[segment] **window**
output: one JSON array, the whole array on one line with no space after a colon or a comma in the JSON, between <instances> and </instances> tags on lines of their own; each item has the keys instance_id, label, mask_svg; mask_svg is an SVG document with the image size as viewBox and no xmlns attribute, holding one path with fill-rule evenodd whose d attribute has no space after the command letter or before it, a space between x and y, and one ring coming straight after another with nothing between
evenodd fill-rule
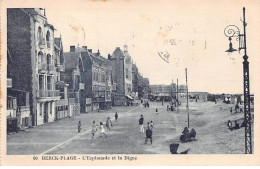
<instances>
[{"instance_id":1,"label":"window","mask_svg":"<svg viewBox=\"0 0 260 169\"><path fill-rule=\"evenodd\" d=\"M41 27L38 27L38 34L37 32L38 44L39 46L44 45L44 41L42 29Z\"/></svg>"},{"instance_id":2,"label":"window","mask_svg":"<svg viewBox=\"0 0 260 169\"><path fill-rule=\"evenodd\" d=\"M9 110L13 108L13 98L9 96L7 98L7 110Z\"/></svg>"},{"instance_id":3,"label":"window","mask_svg":"<svg viewBox=\"0 0 260 169\"><path fill-rule=\"evenodd\" d=\"M126 78L128 78L128 69L126 67Z\"/></svg>"},{"instance_id":4,"label":"window","mask_svg":"<svg viewBox=\"0 0 260 169\"><path fill-rule=\"evenodd\" d=\"M52 90L52 76L47 76L47 90Z\"/></svg>"},{"instance_id":5,"label":"window","mask_svg":"<svg viewBox=\"0 0 260 169\"><path fill-rule=\"evenodd\" d=\"M52 112L53 106L52 102L50 102L50 113L52 116Z\"/></svg>"},{"instance_id":6,"label":"window","mask_svg":"<svg viewBox=\"0 0 260 169\"><path fill-rule=\"evenodd\" d=\"M48 30L46 36L47 47L50 48L50 32Z\"/></svg>"},{"instance_id":7,"label":"window","mask_svg":"<svg viewBox=\"0 0 260 169\"><path fill-rule=\"evenodd\" d=\"M44 90L44 76L43 75L39 75L39 90Z\"/></svg>"},{"instance_id":8,"label":"window","mask_svg":"<svg viewBox=\"0 0 260 169\"><path fill-rule=\"evenodd\" d=\"M96 80L95 79L95 73L96 72L92 71L92 81Z\"/></svg>"},{"instance_id":9,"label":"window","mask_svg":"<svg viewBox=\"0 0 260 169\"><path fill-rule=\"evenodd\" d=\"M40 103L40 116L42 116L43 103Z\"/></svg>"}]
</instances>

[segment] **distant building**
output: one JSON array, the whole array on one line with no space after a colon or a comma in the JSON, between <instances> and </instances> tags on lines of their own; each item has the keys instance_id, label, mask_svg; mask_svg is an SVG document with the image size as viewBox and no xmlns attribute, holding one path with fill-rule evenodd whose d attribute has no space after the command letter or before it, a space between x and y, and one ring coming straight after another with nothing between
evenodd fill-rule
<instances>
[{"instance_id":1,"label":"distant building","mask_svg":"<svg viewBox=\"0 0 260 169\"><path fill-rule=\"evenodd\" d=\"M151 93L156 96L171 96L172 94L172 86L170 85L150 85Z\"/></svg>"},{"instance_id":2,"label":"distant building","mask_svg":"<svg viewBox=\"0 0 260 169\"><path fill-rule=\"evenodd\" d=\"M114 86L115 84L115 89L113 92L113 101L112 99L113 105L124 105L126 101L125 94L125 72L124 74L125 66L125 60L124 62L125 57L123 52L118 46L113 53L111 57L109 57L109 59L112 63L112 79Z\"/></svg>"},{"instance_id":3,"label":"distant building","mask_svg":"<svg viewBox=\"0 0 260 169\"><path fill-rule=\"evenodd\" d=\"M124 45L124 52L123 52L125 57L125 61L124 66L125 64L124 68L125 67L124 71L125 77L125 88L126 104L129 105L131 104L129 103L133 100L134 94L132 92L132 61L131 57L128 52L128 46L126 45Z\"/></svg>"},{"instance_id":4,"label":"distant building","mask_svg":"<svg viewBox=\"0 0 260 169\"><path fill-rule=\"evenodd\" d=\"M132 90L135 94L136 96L136 92L138 95L138 69L135 63L134 65L133 63L132 68Z\"/></svg>"},{"instance_id":5,"label":"distant building","mask_svg":"<svg viewBox=\"0 0 260 169\"><path fill-rule=\"evenodd\" d=\"M70 90L78 95L76 98L76 103L79 99L80 107L80 113L86 113L95 110L101 110L111 108L112 100L111 101L112 85L112 63L101 55L99 51L93 54L92 49L89 49L85 46L75 48L75 46L71 46L71 51L64 54L66 59L70 57L69 62L66 68L67 73L68 71L67 77L69 74L68 82L70 81L71 85ZM74 71L69 71L70 66ZM72 75L77 76L77 78L72 78ZM76 86L73 85L76 84Z\"/></svg>"},{"instance_id":6,"label":"distant building","mask_svg":"<svg viewBox=\"0 0 260 169\"><path fill-rule=\"evenodd\" d=\"M70 46L70 51L68 52L64 52L65 71L61 73L61 80L65 82L67 84L69 84L68 91L69 100L72 105L73 106L70 106L71 111L70 109L71 114L78 115L85 112L86 99L82 98L84 95L85 91L85 84L83 80L84 74L85 73L86 75L86 71L84 71L83 61L83 57L81 52L76 52L75 50L75 46Z\"/></svg>"},{"instance_id":7,"label":"distant building","mask_svg":"<svg viewBox=\"0 0 260 169\"><path fill-rule=\"evenodd\" d=\"M147 78L143 78L143 89L145 94L147 94L151 92L150 90L149 79Z\"/></svg>"}]
</instances>

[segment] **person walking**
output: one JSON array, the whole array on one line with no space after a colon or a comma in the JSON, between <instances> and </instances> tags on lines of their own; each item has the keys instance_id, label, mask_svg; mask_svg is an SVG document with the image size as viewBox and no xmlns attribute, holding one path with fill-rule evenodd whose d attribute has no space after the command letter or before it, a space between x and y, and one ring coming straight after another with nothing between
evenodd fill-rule
<instances>
[{"instance_id":1,"label":"person walking","mask_svg":"<svg viewBox=\"0 0 260 169\"><path fill-rule=\"evenodd\" d=\"M152 131L153 130L154 124L152 120L149 125L149 127Z\"/></svg>"},{"instance_id":2,"label":"person walking","mask_svg":"<svg viewBox=\"0 0 260 169\"><path fill-rule=\"evenodd\" d=\"M156 109L156 115L158 115L158 109Z\"/></svg>"},{"instance_id":3,"label":"person walking","mask_svg":"<svg viewBox=\"0 0 260 169\"><path fill-rule=\"evenodd\" d=\"M79 121L78 126L78 133L80 133L81 129L81 121Z\"/></svg>"},{"instance_id":4,"label":"person walking","mask_svg":"<svg viewBox=\"0 0 260 169\"><path fill-rule=\"evenodd\" d=\"M106 126L109 131L111 130L112 122L110 118L111 117L108 117L106 122Z\"/></svg>"},{"instance_id":5,"label":"person walking","mask_svg":"<svg viewBox=\"0 0 260 169\"><path fill-rule=\"evenodd\" d=\"M148 139L150 139L151 145L152 143L152 130L148 127L146 131L145 145L146 144L147 144Z\"/></svg>"},{"instance_id":6,"label":"person walking","mask_svg":"<svg viewBox=\"0 0 260 169\"><path fill-rule=\"evenodd\" d=\"M93 139L95 134L97 131L97 124L96 126L95 121L93 121L91 133L92 133L92 139Z\"/></svg>"},{"instance_id":7,"label":"person walking","mask_svg":"<svg viewBox=\"0 0 260 169\"><path fill-rule=\"evenodd\" d=\"M150 122L147 122L147 128L150 128Z\"/></svg>"},{"instance_id":8,"label":"person walking","mask_svg":"<svg viewBox=\"0 0 260 169\"><path fill-rule=\"evenodd\" d=\"M144 118L142 114L139 120L140 132L140 133L144 133L144 125L143 127Z\"/></svg>"},{"instance_id":9,"label":"person walking","mask_svg":"<svg viewBox=\"0 0 260 169\"><path fill-rule=\"evenodd\" d=\"M118 117L118 113L116 111L115 116L115 121L117 122Z\"/></svg>"},{"instance_id":10,"label":"person walking","mask_svg":"<svg viewBox=\"0 0 260 169\"><path fill-rule=\"evenodd\" d=\"M230 110L231 116L232 114L232 108L231 106Z\"/></svg>"},{"instance_id":11,"label":"person walking","mask_svg":"<svg viewBox=\"0 0 260 169\"><path fill-rule=\"evenodd\" d=\"M100 136L101 138L104 134L106 138L108 136L106 135L105 132L104 126L102 122L100 122L100 132L101 136Z\"/></svg>"}]
</instances>

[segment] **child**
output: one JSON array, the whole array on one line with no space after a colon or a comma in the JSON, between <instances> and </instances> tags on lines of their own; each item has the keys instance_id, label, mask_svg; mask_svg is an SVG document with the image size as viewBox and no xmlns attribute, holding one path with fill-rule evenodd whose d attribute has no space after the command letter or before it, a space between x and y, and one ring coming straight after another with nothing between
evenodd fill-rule
<instances>
[{"instance_id":1,"label":"child","mask_svg":"<svg viewBox=\"0 0 260 169\"><path fill-rule=\"evenodd\" d=\"M97 130L97 127L94 120L92 126L92 132L91 130L92 136L93 139L94 137L94 136Z\"/></svg>"},{"instance_id":2,"label":"child","mask_svg":"<svg viewBox=\"0 0 260 169\"><path fill-rule=\"evenodd\" d=\"M100 133L102 138L102 135L105 135L106 138L108 136L105 134L105 130L102 122L100 122Z\"/></svg>"},{"instance_id":3,"label":"child","mask_svg":"<svg viewBox=\"0 0 260 169\"><path fill-rule=\"evenodd\" d=\"M110 117L108 117L106 122L106 126L109 131L111 130L112 122L110 119Z\"/></svg>"},{"instance_id":4,"label":"child","mask_svg":"<svg viewBox=\"0 0 260 169\"><path fill-rule=\"evenodd\" d=\"M158 115L158 109L156 109L156 115Z\"/></svg>"},{"instance_id":5,"label":"child","mask_svg":"<svg viewBox=\"0 0 260 169\"><path fill-rule=\"evenodd\" d=\"M153 129L153 125L154 127L153 121L151 121L149 127L152 131Z\"/></svg>"},{"instance_id":6,"label":"child","mask_svg":"<svg viewBox=\"0 0 260 169\"><path fill-rule=\"evenodd\" d=\"M80 133L81 129L81 121L79 121L78 126L78 133Z\"/></svg>"},{"instance_id":7,"label":"child","mask_svg":"<svg viewBox=\"0 0 260 169\"><path fill-rule=\"evenodd\" d=\"M118 113L116 111L115 118L116 123L118 118Z\"/></svg>"}]
</instances>

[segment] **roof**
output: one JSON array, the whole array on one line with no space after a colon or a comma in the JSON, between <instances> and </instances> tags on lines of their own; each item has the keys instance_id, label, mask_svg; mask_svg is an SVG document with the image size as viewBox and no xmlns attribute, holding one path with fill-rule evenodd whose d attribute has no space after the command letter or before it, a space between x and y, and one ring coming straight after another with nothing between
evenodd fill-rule
<instances>
[{"instance_id":1,"label":"roof","mask_svg":"<svg viewBox=\"0 0 260 169\"><path fill-rule=\"evenodd\" d=\"M54 38L54 44L56 44L60 49L61 42L61 38Z\"/></svg>"},{"instance_id":2,"label":"roof","mask_svg":"<svg viewBox=\"0 0 260 169\"><path fill-rule=\"evenodd\" d=\"M118 46L113 53L111 58L118 58L123 57L124 58L125 57L123 52Z\"/></svg>"},{"instance_id":3,"label":"roof","mask_svg":"<svg viewBox=\"0 0 260 169\"><path fill-rule=\"evenodd\" d=\"M76 69L78 66L78 60L81 54L80 52L66 52L64 53L65 63L65 68L68 69Z\"/></svg>"}]
</instances>

